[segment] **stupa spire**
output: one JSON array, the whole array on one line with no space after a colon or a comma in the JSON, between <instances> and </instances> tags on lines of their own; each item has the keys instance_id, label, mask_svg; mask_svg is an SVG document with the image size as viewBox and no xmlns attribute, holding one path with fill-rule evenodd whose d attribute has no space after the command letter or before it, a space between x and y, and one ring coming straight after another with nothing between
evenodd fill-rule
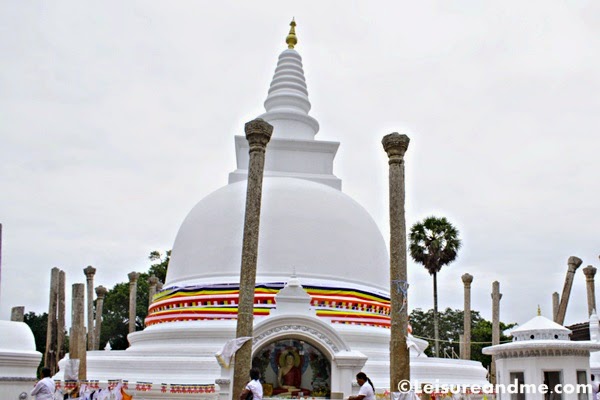
<instances>
[{"instance_id":1,"label":"stupa spire","mask_svg":"<svg viewBox=\"0 0 600 400\"><path fill-rule=\"evenodd\" d=\"M286 42L288 45L288 49L294 49L294 47L297 43L297 37L295 33L295 25L296 27L295 19L293 18L290 24L291 27L288 35L286 38Z\"/></svg>"},{"instance_id":2,"label":"stupa spire","mask_svg":"<svg viewBox=\"0 0 600 400\"><path fill-rule=\"evenodd\" d=\"M258 116L274 126L274 138L313 140L319 129L319 124L314 118L308 115L311 108L304 73L301 55L293 48L297 43L297 38L295 30L296 23L294 19L290 24L291 28L285 40L289 47L280 54L273 78L264 105L266 113Z\"/></svg>"}]
</instances>

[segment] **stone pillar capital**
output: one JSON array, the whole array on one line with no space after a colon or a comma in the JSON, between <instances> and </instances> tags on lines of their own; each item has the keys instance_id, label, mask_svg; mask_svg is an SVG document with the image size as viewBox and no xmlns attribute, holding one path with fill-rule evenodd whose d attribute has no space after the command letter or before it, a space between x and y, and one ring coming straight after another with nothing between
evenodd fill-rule
<instances>
[{"instance_id":1,"label":"stone pillar capital","mask_svg":"<svg viewBox=\"0 0 600 400\"><path fill-rule=\"evenodd\" d=\"M98 299L103 299L107 293L108 291L103 285L96 287L95 291Z\"/></svg>"},{"instance_id":2,"label":"stone pillar capital","mask_svg":"<svg viewBox=\"0 0 600 400\"><path fill-rule=\"evenodd\" d=\"M403 161L404 155L408 148L410 140L407 135L394 132L383 137L382 142L383 147L387 154L389 158L389 163L402 163Z\"/></svg>"},{"instance_id":3,"label":"stone pillar capital","mask_svg":"<svg viewBox=\"0 0 600 400\"><path fill-rule=\"evenodd\" d=\"M579 268L582 263L582 260L579 258L575 256L571 256L568 260L568 272L575 273L575 271Z\"/></svg>"},{"instance_id":4,"label":"stone pillar capital","mask_svg":"<svg viewBox=\"0 0 600 400\"><path fill-rule=\"evenodd\" d=\"M128 276L130 284L136 283L139 277L139 273L138 273L134 271L128 274Z\"/></svg>"},{"instance_id":5,"label":"stone pillar capital","mask_svg":"<svg viewBox=\"0 0 600 400\"><path fill-rule=\"evenodd\" d=\"M250 152L256 151L260 151L264 152L269 141L272 135L273 130L273 126L267 122L262 119L258 118L257 119L250 121L245 124L245 129L246 139L248 140L250 148Z\"/></svg>"},{"instance_id":6,"label":"stone pillar capital","mask_svg":"<svg viewBox=\"0 0 600 400\"><path fill-rule=\"evenodd\" d=\"M587 279L594 279L594 277L597 271L597 269L591 265L586 266L588 267L583 268L583 272Z\"/></svg>"},{"instance_id":7,"label":"stone pillar capital","mask_svg":"<svg viewBox=\"0 0 600 400\"><path fill-rule=\"evenodd\" d=\"M153 275L149 277L148 280L149 285L154 286L156 286L158 283L159 279L154 275Z\"/></svg>"},{"instance_id":8,"label":"stone pillar capital","mask_svg":"<svg viewBox=\"0 0 600 400\"><path fill-rule=\"evenodd\" d=\"M462 275L461 278L465 286L466 287L470 287L471 284L473 280L473 276L467 273L466 273Z\"/></svg>"},{"instance_id":9,"label":"stone pillar capital","mask_svg":"<svg viewBox=\"0 0 600 400\"><path fill-rule=\"evenodd\" d=\"M88 279L93 278L96 272L96 268L95 268L91 266L86 267L88 268L83 269L84 274L85 274Z\"/></svg>"}]
</instances>

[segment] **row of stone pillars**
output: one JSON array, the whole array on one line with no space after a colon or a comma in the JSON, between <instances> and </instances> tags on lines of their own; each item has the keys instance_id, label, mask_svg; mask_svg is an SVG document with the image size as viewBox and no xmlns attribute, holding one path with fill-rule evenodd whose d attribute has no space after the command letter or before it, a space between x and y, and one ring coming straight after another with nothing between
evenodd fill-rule
<instances>
[{"instance_id":1,"label":"row of stone pillars","mask_svg":"<svg viewBox=\"0 0 600 400\"><path fill-rule=\"evenodd\" d=\"M72 322L70 334L70 359L80 359L79 379L85 379L86 361L86 350L99 350L104 298L109 291L103 286L99 286L94 289L93 282L96 271L91 265L83 270L86 277L86 291L84 284L78 283L72 285ZM65 353L65 272L56 267L51 270L51 275L46 348L44 356L46 366L50 368L53 376L58 370L58 361L64 357ZM129 318L129 333L135 331L136 314L137 282L140 273L134 272L128 274L130 287ZM162 284L156 276L152 276L148 279L149 285L149 305L157 291L162 290ZM18 306L11 309L11 321L24 322L25 307ZM94 311L94 290L96 294L96 306ZM87 308L87 329L84 317ZM87 307L85 301L87 296Z\"/></svg>"},{"instance_id":2,"label":"row of stone pillars","mask_svg":"<svg viewBox=\"0 0 600 400\"><path fill-rule=\"evenodd\" d=\"M552 296L553 314L553 321L563 326L567 308L576 270L581 266L583 262L580 258L574 256L570 256L567 263L568 266L562 293L560 297L558 292L554 292ZM582 269L586 280L586 289L587 297L588 317L596 310L595 283L595 276L597 269L591 265L589 265Z\"/></svg>"}]
</instances>

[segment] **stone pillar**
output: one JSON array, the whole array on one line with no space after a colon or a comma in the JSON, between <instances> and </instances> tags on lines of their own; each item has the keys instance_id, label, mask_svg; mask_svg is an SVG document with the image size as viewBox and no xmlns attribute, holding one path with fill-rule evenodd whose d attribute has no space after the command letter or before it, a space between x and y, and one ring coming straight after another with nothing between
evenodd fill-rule
<instances>
[{"instance_id":1,"label":"stone pillar","mask_svg":"<svg viewBox=\"0 0 600 400\"><path fill-rule=\"evenodd\" d=\"M72 322L70 342L70 359L79 359L79 380L86 380L86 341L84 315L85 311L85 288L83 283L72 284Z\"/></svg>"},{"instance_id":2,"label":"stone pillar","mask_svg":"<svg viewBox=\"0 0 600 400\"><path fill-rule=\"evenodd\" d=\"M56 374L58 367L58 361L56 343L57 345L57 310L58 292L59 268L52 268L51 273L49 307L47 325L46 347L44 359L46 366L50 368L52 375Z\"/></svg>"},{"instance_id":3,"label":"stone pillar","mask_svg":"<svg viewBox=\"0 0 600 400\"><path fill-rule=\"evenodd\" d=\"M163 287L163 282L162 282L159 280L157 284L157 285L156 289L157 293L161 291Z\"/></svg>"},{"instance_id":4,"label":"stone pillar","mask_svg":"<svg viewBox=\"0 0 600 400\"><path fill-rule=\"evenodd\" d=\"M390 367L390 391L396 392L400 381L410 379L410 365L409 352L407 348L406 337L408 333L407 274L407 245L405 211L405 189L404 156L410 141L409 136L393 133L383 137L382 142L383 147L389 158L389 198L390 232L390 294L391 312Z\"/></svg>"},{"instance_id":5,"label":"stone pillar","mask_svg":"<svg viewBox=\"0 0 600 400\"><path fill-rule=\"evenodd\" d=\"M93 279L96 272L96 269L91 266L89 266L83 270L86 277L87 295L87 348L91 350L95 349L94 338L94 317L93 304L94 288Z\"/></svg>"},{"instance_id":6,"label":"stone pillar","mask_svg":"<svg viewBox=\"0 0 600 400\"><path fill-rule=\"evenodd\" d=\"M578 267L582 264L582 260L579 258L574 256L570 256L568 260L568 268L565 280L562 294L560 298L560 302L557 314L557 318L556 322L563 326L565 317L571 290L575 273Z\"/></svg>"},{"instance_id":7,"label":"stone pillar","mask_svg":"<svg viewBox=\"0 0 600 400\"><path fill-rule=\"evenodd\" d=\"M473 280L473 276L467 273L461 276L464 286L464 318L463 325L464 339L464 343L461 347L462 351L460 355L461 359L470 360L471 356L471 284Z\"/></svg>"},{"instance_id":8,"label":"stone pillar","mask_svg":"<svg viewBox=\"0 0 600 400\"><path fill-rule=\"evenodd\" d=\"M150 307L151 303L152 305L153 298L157 291L157 286L159 281L157 277L153 275L148 278L149 288L149 297L148 306Z\"/></svg>"},{"instance_id":9,"label":"stone pillar","mask_svg":"<svg viewBox=\"0 0 600 400\"><path fill-rule=\"evenodd\" d=\"M245 124L245 132L249 145L249 160L245 214L241 263L239 300L236 333L236 338L253 336L253 319L254 297L258 249L259 231L264 165L266 147L272 135L273 127L262 119L256 119ZM249 371L251 367L252 340L245 342L235 355L232 399L238 399L246 383L249 379Z\"/></svg>"},{"instance_id":10,"label":"stone pillar","mask_svg":"<svg viewBox=\"0 0 600 400\"><path fill-rule=\"evenodd\" d=\"M25 307L23 306L16 306L11 309L11 319L9 320L16 322L24 322L24 313Z\"/></svg>"},{"instance_id":11,"label":"stone pillar","mask_svg":"<svg viewBox=\"0 0 600 400\"><path fill-rule=\"evenodd\" d=\"M57 349L58 361L65 357L66 351L66 342L65 338L66 334L66 324L65 320L66 312L65 298L66 292L66 275L63 270L59 271L58 288L57 313Z\"/></svg>"},{"instance_id":12,"label":"stone pillar","mask_svg":"<svg viewBox=\"0 0 600 400\"><path fill-rule=\"evenodd\" d=\"M492 295L491 293L492 301L492 346L498 345L500 342L500 302L502 295L500 292L499 285L499 281L494 281L492 285ZM496 358L493 354L492 358L490 376L490 380L492 384L496 384Z\"/></svg>"},{"instance_id":13,"label":"stone pillar","mask_svg":"<svg viewBox=\"0 0 600 400\"><path fill-rule=\"evenodd\" d=\"M553 314L553 321L556 322L557 320L557 315L560 301L558 292L554 292L552 296Z\"/></svg>"},{"instance_id":14,"label":"stone pillar","mask_svg":"<svg viewBox=\"0 0 600 400\"><path fill-rule=\"evenodd\" d=\"M136 328L136 313L137 285L137 281L139 277L139 273L135 272L131 272L128 274L130 287L129 306L129 333L135 332Z\"/></svg>"},{"instance_id":15,"label":"stone pillar","mask_svg":"<svg viewBox=\"0 0 600 400\"><path fill-rule=\"evenodd\" d=\"M588 311L588 316L590 316L596 308L595 291L595 283L594 279L597 269L591 265L589 265L583 269L584 274L586 278L587 295Z\"/></svg>"},{"instance_id":16,"label":"stone pillar","mask_svg":"<svg viewBox=\"0 0 600 400\"><path fill-rule=\"evenodd\" d=\"M96 314L95 331L94 333L95 337L94 342L95 346L95 350L100 350L100 340L102 320L103 307L103 303L105 296L108 291L105 287L99 286L95 289L97 298L96 301Z\"/></svg>"}]
</instances>

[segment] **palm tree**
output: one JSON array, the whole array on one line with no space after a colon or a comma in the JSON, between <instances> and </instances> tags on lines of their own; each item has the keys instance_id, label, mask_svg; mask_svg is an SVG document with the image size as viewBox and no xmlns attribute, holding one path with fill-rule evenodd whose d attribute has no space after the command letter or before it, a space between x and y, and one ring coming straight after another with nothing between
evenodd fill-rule
<instances>
[{"instance_id":1,"label":"palm tree","mask_svg":"<svg viewBox=\"0 0 600 400\"><path fill-rule=\"evenodd\" d=\"M426 218L421 222L415 223L411 228L409 237L410 243L409 251L411 256L415 262L422 264L433 277L434 313L434 323L435 355L439 358L439 327L438 310L437 287L437 274L444 265L448 265L455 260L457 256L457 252L461 245L459 237L459 231L444 217L439 218L432 216Z\"/></svg>"}]
</instances>

